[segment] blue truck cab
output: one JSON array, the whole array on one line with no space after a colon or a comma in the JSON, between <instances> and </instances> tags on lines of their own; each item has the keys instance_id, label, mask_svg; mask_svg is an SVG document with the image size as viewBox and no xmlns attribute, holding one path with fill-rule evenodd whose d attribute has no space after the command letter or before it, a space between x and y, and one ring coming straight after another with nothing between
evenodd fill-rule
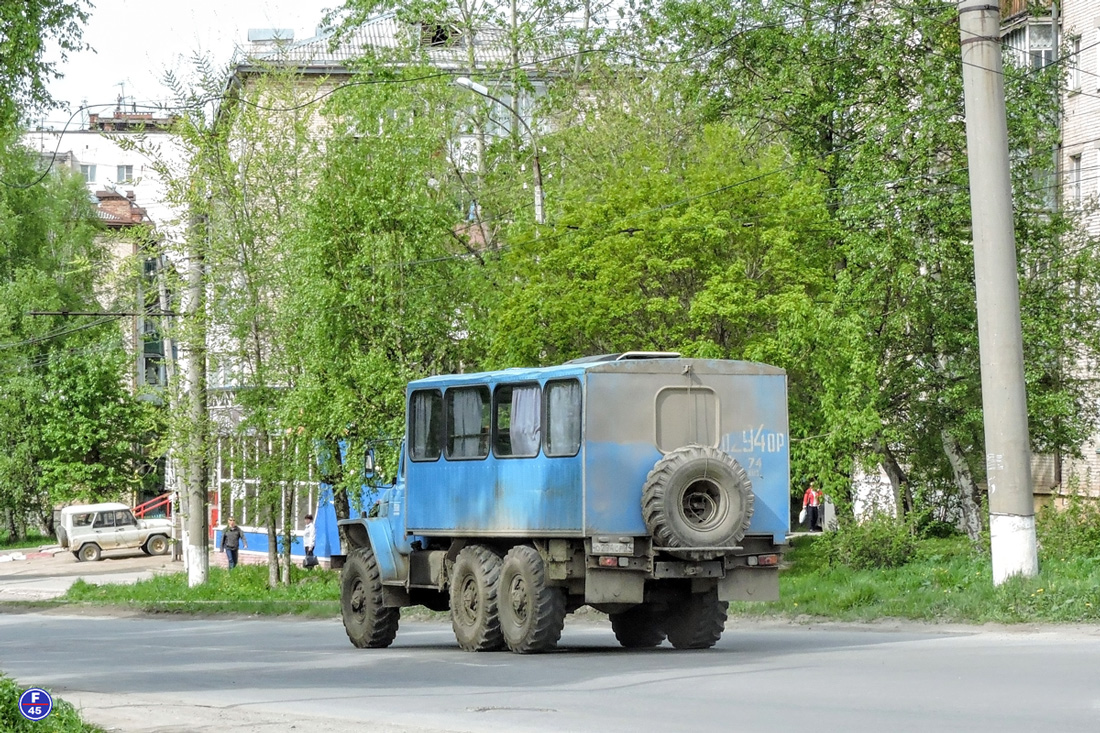
<instances>
[{"instance_id":1,"label":"blue truck cab","mask_svg":"<svg viewBox=\"0 0 1100 733\"><path fill-rule=\"evenodd\" d=\"M397 634L400 606L417 605L450 612L457 641L464 650L483 651L507 648L520 653L547 651L558 642L567 613L587 604L608 614L617 639L625 647L652 647L667 639L677 649L714 646L724 629L729 600L777 600L779 556L789 530L789 456L786 374L777 367L742 361L687 359L668 353L636 352L575 360L559 366L430 377L407 386L405 435L397 478L367 517L342 521L349 541L341 578L342 619L350 641L358 647L387 647Z\"/></svg>"}]
</instances>

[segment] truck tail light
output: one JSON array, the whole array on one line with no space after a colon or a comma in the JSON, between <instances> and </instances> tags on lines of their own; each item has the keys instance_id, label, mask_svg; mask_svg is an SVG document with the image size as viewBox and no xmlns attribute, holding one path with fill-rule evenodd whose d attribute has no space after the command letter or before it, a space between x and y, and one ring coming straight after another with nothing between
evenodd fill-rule
<instances>
[{"instance_id":1,"label":"truck tail light","mask_svg":"<svg viewBox=\"0 0 1100 733\"><path fill-rule=\"evenodd\" d=\"M747 564L750 566L773 566L779 564L779 556L776 554L769 554L767 555L751 556L747 557Z\"/></svg>"},{"instance_id":2,"label":"truck tail light","mask_svg":"<svg viewBox=\"0 0 1100 733\"><path fill-rule=\"evenodd\" d=\"M598 562L601 567L619 567L619 558L612 556L600 556Z\"/></svg>"}]
</instances>

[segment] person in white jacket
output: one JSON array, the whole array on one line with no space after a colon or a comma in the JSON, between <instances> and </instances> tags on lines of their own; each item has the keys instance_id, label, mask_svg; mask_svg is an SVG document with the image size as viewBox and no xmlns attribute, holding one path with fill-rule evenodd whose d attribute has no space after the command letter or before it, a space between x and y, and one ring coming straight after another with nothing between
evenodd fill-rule
<instances>
[{"instance_id":1,"label":"person in white jacket","mask_svg":"<svg viewBox=\"0 0 1100 733\"><path fill-rule=\"evenodd\" d=\"M303 541L306 555L305 562L305 567L311 567L317 563L314 558L314 554L316 539L316 532L313 515L307 514L304 519L306 523L304 528Z\"/></svg>"}]
</instances>

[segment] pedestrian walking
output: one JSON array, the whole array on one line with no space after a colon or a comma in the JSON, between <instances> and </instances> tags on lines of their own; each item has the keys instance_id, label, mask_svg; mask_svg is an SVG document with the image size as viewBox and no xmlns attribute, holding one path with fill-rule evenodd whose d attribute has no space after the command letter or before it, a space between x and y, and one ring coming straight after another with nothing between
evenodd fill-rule
<instances>
[{"instance_id":1,"label":"pedestrian walking","mask_svg":"<svg viewBox=\"0 0 1100 733\"><path fill-rule=\"evenodd\" d=\"M303 535L303 542L306 554L303 567L307 568L311 568L319 564L314 554L316 539L316 532L313 515L307 514L304 518L306 522Z\"/></svg>"},{"instance_id":2,"label":"pedestrian walking","mask_svg":"<svg viewBox=\"0 0 1100 733\"><path fill-rule=\"evenodd\" d=\"M247 541L242 531L237 525L234 517L229 517L227 521L227 527L223 530L221 542L221 549L223 549L226 555L229 571L237 566L239 549L243 546L247 550Z\"/></svg>"},{"instance_id":3,"label":"pedestrian walking","mask_svg":"<svg viewBox=\"0 0 1100 733\"><path fill-rule=\"evenodd\" d=\"M805 521L810 532L820 532L821 528L820 524L821 518L821 505L823 501L823 494L814 481L811 481L803 497L803 510L805 513Z\"/></svg>"}]
</instances>

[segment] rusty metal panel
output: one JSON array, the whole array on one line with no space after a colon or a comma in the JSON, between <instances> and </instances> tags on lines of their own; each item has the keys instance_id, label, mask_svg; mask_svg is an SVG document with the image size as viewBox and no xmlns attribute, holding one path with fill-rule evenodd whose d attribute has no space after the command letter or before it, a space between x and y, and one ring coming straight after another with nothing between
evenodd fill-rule
<instances>
[{"instance_id":1,"label":"rusty metal panel","mask_svg":"<svg viewBox=\"0 0 1100 733\"><path fill-rule=\"evenodd\" d=\"M669 359L665 360L602 363L590 369L586 394L586 534L603 533L646 534L641 511L642 490L648 473L664 454L680 446L668 443L658 424L659 395L668 389L712 391L718 410L718 447L739 462L749 475L755 497L754 512L748 534L772 535L775 541L783 541L789 529L789 456L786 377L782 369L755 363L712 360ZM685 424L708 421L710 416L702 415L685 419Z\"/></svg>"}]
</instances>

